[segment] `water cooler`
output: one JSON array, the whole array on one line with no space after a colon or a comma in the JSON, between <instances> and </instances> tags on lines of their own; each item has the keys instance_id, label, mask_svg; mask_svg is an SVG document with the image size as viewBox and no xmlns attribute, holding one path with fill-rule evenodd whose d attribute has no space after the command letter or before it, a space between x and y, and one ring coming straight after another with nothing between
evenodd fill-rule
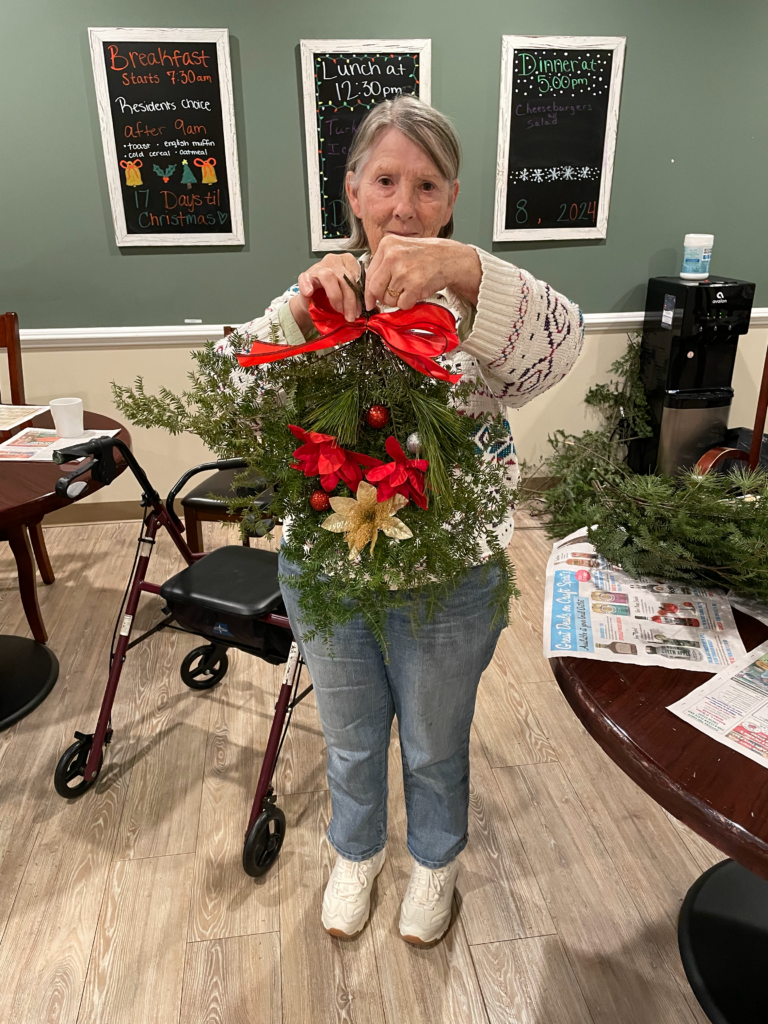
<instances>
[{"instance_id":1,"label":"water cooler","mask_svg":"<svg viewBox=\"0 0 768 1024\"><path fill-rule=\"evenodd\" d=\"M733 393L731 383L739 335L747 334L755 288L754 283L712 276L703 281L690 281L675 277L658 277L649 279L641 355L641 376L648 401L653 436L636 440L629 445L628 465L637 472L655 471L672 476L679 470L692 467L705 452L724 441Z\"/></svg>"}]
</instances>

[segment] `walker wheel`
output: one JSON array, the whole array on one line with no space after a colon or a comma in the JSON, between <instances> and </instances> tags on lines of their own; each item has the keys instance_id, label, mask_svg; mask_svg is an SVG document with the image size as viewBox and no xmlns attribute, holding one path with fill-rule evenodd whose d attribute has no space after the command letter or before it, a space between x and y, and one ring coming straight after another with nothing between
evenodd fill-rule
<instances>
[{"instance_id":1,"label":"walker wheel","mask_svg":"<svg viewBox=\"0 0 768 1024\"><path fill-rule=\"evenodd\" d=\"M99 762L96 774L92 780L88 781L84 778L85 769L93 741L93 736L75 733L77 740L65 752L58 761L54 775L54 785L57 793L66 799L73 799L82 795L94 785L102 768L104 756L103 749Z\"/></svg>"},{"instance_id":2,"label":"walker wheel","mask_svg":"<svg viewBox=\"0 0 768 1024\"><path fill-rule=\"evenodd\" d=\"M214 687L222 680L228 669L228 658L226 652L226 648L215 644L199 646L188 653L181 664L180 674L185 685L195 690L204 690Z\"/></svg>"},{"instance_id":3,"label":"walker wheel","mask_svg":"<svg viewBox=\"0 0 768 1024\"><path fill-rule=\"evenodd\" d=\"M243 852L243 869L250 877L259 877L267 872L279 855L285 834L286 826L285 815L279 807L272 805L262 811L246 836Z\"/></svg>"}]
</instances>

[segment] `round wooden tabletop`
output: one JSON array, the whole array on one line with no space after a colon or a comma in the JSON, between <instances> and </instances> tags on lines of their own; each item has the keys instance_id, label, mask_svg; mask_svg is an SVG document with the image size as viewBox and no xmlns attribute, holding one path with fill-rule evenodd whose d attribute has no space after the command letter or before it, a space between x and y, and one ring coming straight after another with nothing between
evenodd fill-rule
<instances>
[{"instance_id":1,"label":"round wooden tabletop","mask_svg":"<svg viewBox=\"0 0 768 1024\"><path fill-rule=\"evenodd\" d=\"M44 515L93 493L103 486L86 476L87 488L75 499L57 497L54 491L56 481L62 476L74 470L78 463L58 465L52 462L20 462L2 461L0 465L0 531L24 523L39 522ZM86 411L84 415L84 429L119 430L116 436L130 446L132 441L129 432L117 421L107 416ZM33 419L31 425L41 428L53 429L53 420L49 411ZM126 468L118 452L115 452L119 473Z\"/></svg>"},{"instance_id":2,"label":"round wooden tabletop","mask_svg":"<svg viewBox=\"0 0 768 1024\"><path fill-rule=\"evenodd\" d=\"M728 856L764 879L768 879L768 769L710 738L666 709L710 678L713 674L562 657L551 662L559 687L588 732L623 771L664 808ZM737 626L748 651L768 639L768 626L734 609Z\"/></svg>"}]
</instances>

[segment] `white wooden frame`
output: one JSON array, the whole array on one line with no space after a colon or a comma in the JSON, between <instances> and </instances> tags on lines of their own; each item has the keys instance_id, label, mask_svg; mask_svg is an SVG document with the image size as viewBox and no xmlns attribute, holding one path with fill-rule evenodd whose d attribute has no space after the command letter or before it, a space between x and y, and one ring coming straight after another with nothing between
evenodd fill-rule
<instances>
[{"instance_id":1,"label":"white wooden frame","mask_svg":"<svg viewBox=\"0 0 768 1024\"><path fill-rule=\"evenodd\" d=\"M622 37L504 35L502 39L502 54L493 241L502 241L606 238L607 230L626 40ZM607 115L597 224L593 227L572 227L541 229L521 228L509 229L505 227L507 196L511 109L515 50L522 48L544 47L569 50L590 49L613 50L613 56Z\"/></svg>"},{"instance_id":2,"label":"white wooden frame","mask_svg":"<svg viewBox=\"0 0 768 1024\"><path fill-rule=\"evenodd\" d=\"M116 242L119 247L142 246L196 246L243 245L245 240L241 198L228 33L228 29L164 28L88 28L107 178ZM232 228L231 232L147 234L128 234L126 226L103 49L104 41L155 42L160 44L173 42L216 43L225 154Z\"/></svg>"},{"instance_id":3,"label":"white wooden frame","mask_svg":"<svg viewBox=\"0 0 768 1024\"><path fill-rule=\"evenodd\" d=\"M419 98L427 103L431 103L431 39L415 39L383 40L360 39L326 40L310 39L301 41L301 54L304 103L304 113L311 234L311 247L313 251L345 251L347 239L323 239L320 181L319 144L316 115L316 102L314 78L314 58L316 54L376 51L388 51L392 53L419 52Z\"/></svg>"}]
</instances>

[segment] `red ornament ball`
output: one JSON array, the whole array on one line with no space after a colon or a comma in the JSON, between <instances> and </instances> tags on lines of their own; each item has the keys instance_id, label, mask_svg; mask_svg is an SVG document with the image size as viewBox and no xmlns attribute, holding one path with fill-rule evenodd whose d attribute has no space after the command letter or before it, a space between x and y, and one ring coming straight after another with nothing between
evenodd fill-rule
<instances>
[{"instance_id":1,"label":"red ornament ball","mask_svg":"<svg viewBox=\"0 0 768 1024\"><path fill-rule=\"evenodd\" d=\"M381 405L373 405L366 414L365 421L368 426L375 429L380 429L386 426L389 422L390 418L390 414L388 409Z\"/></svg>"},{"instance_id":2,"label":"red ornament ball","mask_svg":"<svg viewBox=\"0 0 768 1024\"><path fill-rule=\"evenodd\" d=\"M315 490L310 497L309 501L311 506L315 511L320 512L328 511L331 508L329 496L324 490Z\"/></svg>"}]
</instances>

